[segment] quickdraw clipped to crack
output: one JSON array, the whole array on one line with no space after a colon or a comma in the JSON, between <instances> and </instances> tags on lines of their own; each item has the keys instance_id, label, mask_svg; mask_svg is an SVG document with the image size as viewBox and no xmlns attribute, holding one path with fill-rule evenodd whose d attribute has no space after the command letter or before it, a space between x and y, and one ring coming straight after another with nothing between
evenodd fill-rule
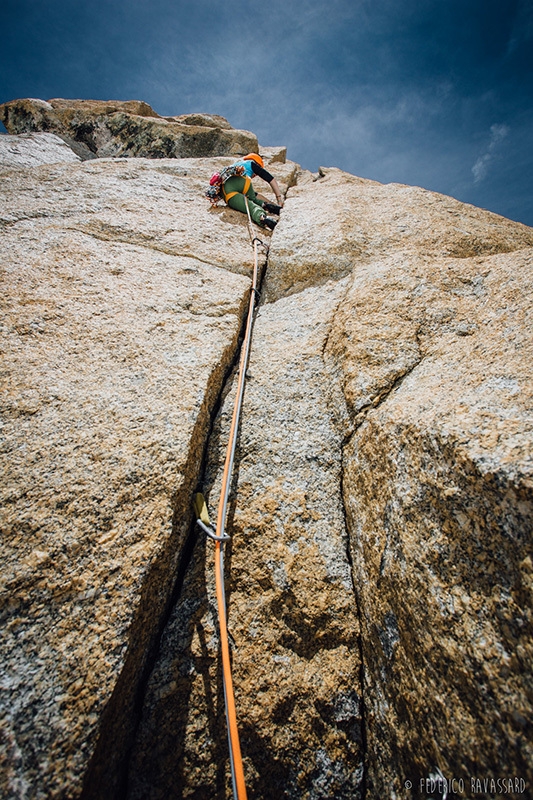
<instances>
[{"instance_id":1,"label":"quickdraw clipped to crack","mask_svg":"<svg viewBox=\"0 0 533 800\"><path fill-rule=\"evenodd\" d=\"M196 522L206 534L210 538L216 541L229 541L231 537L224 533L221 537L217 536L216 532L211 523L210 520L205 499L202 493L196 493L194 503L197 518Z\"/></svg>"}]
</instances>

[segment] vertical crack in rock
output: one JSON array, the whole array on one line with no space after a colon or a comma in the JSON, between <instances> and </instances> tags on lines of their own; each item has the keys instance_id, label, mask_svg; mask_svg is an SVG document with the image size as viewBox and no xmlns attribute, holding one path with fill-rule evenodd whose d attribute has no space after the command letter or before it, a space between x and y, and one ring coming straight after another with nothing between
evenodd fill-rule
<instances>
[{"instance_id":1,"label":"vertical crack in rock","mask_svg":"<svg viewBox=\"0 0 533 800\"><path fill-rule=\"evenodd\" d=\"M352 534L346 509L345 500L344 474L345 470L345 454L346 436L341 446L341 488L342 508L346 533L346 556L350 569L352 588L358 620L359 633L357 638L357 642L360 665L359 681L360 689L361 746L361 762L360 799L366 800L368 749L366 725L366 714L365 705L366 701L365 684L367 677L365 673L365 661L363 643L363 624L360 589L357 584L350 544Z\"/></svg>"},{"instance_id":2,"label":"vertical crack in rock","mask_svg":"<svg viewBox=\"0 0 533 800\"><path fill-rule=\"evenodd\" d=\"M532 249L475 258L388 259L367 270L363 264L349 287L344 309L337 311L325 354L339 369L348 414L356 428L343 444L343 492L360 613L365 685L365 788L368 798L404 794L406 781L415 786L433 773L469 783L472 775L484 774L497 781L503 764L527 783L533 774L533 752L522 723L529 700L530 675L522 660L531 647L531 595L524 594L532 571L527 545L532 533L531 399L530 378L531 340L522 324L531 313L530 272Z\"/></svg>"},{"instance_id":3,"label":"vertical crack in rock","mask_svg":"<svg viewBox=\"0 0 533 800\"><path fill-rule=\"evenodd\" d=\"M125 797L127 792L127 774L129 755L139 722L147 683L156 661L160 640L173 607L178 600L197 539L194 520L192 520L192 499L195 488L202 481L210 438L228 382L239 360L248 304L248 291L242 296L240 314L241 326L220 362L219 368L211 374L191 441L189 460L184 470L187 479L174 499L173 536L145 578L143 592L139 605L141 610L131 627L129 635L129 655L102 719L99 740L85 778L82 796L83 800L108 796ZM161 609L154 609L153 594L163 599ZM147 622L153 613L157 619L156 625ZM260 276L264 274L266 260L260 267ZM151 637L147 640L145 630L152 629Z\"/></svg>"},{"instance_id":4,"label":"vertical crack in rock","mask_svg":"<svg viewBox=\"0 0 533 800\"><path fill-rule=\"evenodd\" d=\"M361 798L362 770L360 665L357 620L349 562L345 559L346 535L341 493L340 435L331 420L327 397L327 380L321 353L328 320L338 300L337 285L260 306L255 323L227 524L233 540L226 550L227 592L237 709L248 789L254 798ZM131 800L161 796L178 798L231 797L212 569L212 546L203 539L198 540L183 590L164 633L159 658L149 682L143 715L131 761L127 797ZM216 501L235 386L230 385L212 436L204 492L213 505Z\"/></svg>"},{"instance_id":5,"label":"vertical crack in rock","mask_svg":"<svg viewBox=\"0 0 533 800\"><path fill-rule=\"evenodd\" d=\"M196 610L196 604L183 597L185 580L188 572L195 572L198 562L203 562L207 557L205 536L197 531L195 520L193 519L186 542L182 550L173 593L158 636L157 648L153 648L137 692L137 706L134 725L137 731L140 722L143 706L150 688L148 683L159 665L159 660L165 648L165 642L160 639L165 634L167 625L172 623L171 615L179 608L183 611L180 621L184 627L183 632L185 636L193 623L191 614ZM247 316L243 314L239 337L221 383L218 396L212 407L210 426L204 442L200 469L196 471L196 489L201 491L205 483L209 450L216 432L218 419L224 400L231 388L240 361ZM171 788L165 791L164 797L176 797L176 784L180 784L179 770L175 772L170 766L170 770L163 780L171 782ZM121 797L135 796L136 788L136 781L125 774L119 793ZM180 734L179 717L172 716L168 721L176 744L176 752L179 752L184 732ZM259 248L258 292L259 296L268 261L268 255L261 259L261 248ZM220 672L217 676L217 696L218 717L223 706L222 678ZM223 735L220 751L217 743L216 762L223 768L226 740ZM212 605L209 610L211 620L218 632L216 604L213 597ZM149 793L146 788L142 789L141 797L156 796L158 786L150 788ZM193 487L191 483L187 500L192 508ZM249 294L243 298L243 308L248 308ZM131 753L128 757L131 772ZM227 553L231 554L231 549L227 547ZM219 732L222 736L223 730L222 726ZM233 640L229 631L231 645ZM177 728L173 727L177 720ZM161 734L157 731L156 738Z\"/></svg>"},{"instance_id":6,"label":"vertical crack in rock","mask_svg":"<svg viewBox=\"0 0 533 800\"><path fill-rule=\"evenodd\" d=\"M362 764L360 786L360 800L366 800L367 766L369 756L367 739L365 706L366 700L365 683L368 678L365 673L365 663L363 643L363 621L361 603L361 594L356 582L353 560L350 545L351 532L345 506L344 473L344 444L343 444L341 488L345 529L347 533L346 542L346 557L350 567L350 571L359 627L359 633L357 641L360 664L359 682L360 690L361 747L361 760Z\"/></svg>"},{"instance_id":7,"label":"vertical crack in rock","mask_svg":"<svg viewBox=\"0 0 533 800\"><path fill-rule=\"evenodd\" d=\"M326 335L323 342L321 354L329 377L328 394L328 401L331 414L341 437L340 451L341 459L340 490L344 528L346 532L345 543L346 560L349 565L351 582L358 622L359 632L357 638L357 646L360 663L359 681L360 691L361 761L361 773L359 789L361 800L366 799L366 777L368 756L365 705L365 682L368 678L365 674L365 664L362 632L364 628L361 603L361 593L357 584L350 543L352 537L345 502L345 449L351 438L358 423L357 418L352 418L348 409L345 397L343 375L335 359L331 356L330 339L334 326L334 321L349 292L350 279L345 279L340 285L344 285L339 302L332 312Z\"/></svg>"}]
</instances>

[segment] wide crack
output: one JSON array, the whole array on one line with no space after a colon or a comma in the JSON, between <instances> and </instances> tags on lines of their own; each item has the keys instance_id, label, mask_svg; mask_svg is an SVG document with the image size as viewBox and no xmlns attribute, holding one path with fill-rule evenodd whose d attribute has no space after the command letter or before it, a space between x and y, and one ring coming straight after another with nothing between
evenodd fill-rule
<instances>
[{"instance_id":1,"label":"wide crack","mask_svg":"<svg viewBox=\"0 0 533 800\"><path fill-rule=\"evenodd\" d=\"M181 550L174 586L159 625L157 638L148 655L135 695L133 730L124 763L121 769L121 779L115 797L120 800L129 796L128 775L132 747L136 739L149 680L159 657L162 637L176 605L181 598L185 577L190 567L199 537L195 519L192 517L192 503L187 535ZM199 468L194 470L197 477L189 487L188 494L191 499L196 491L201 491L205 482L208 454L214 430L221 408L239 362L247 319L247 315L243 314L237 344L224 372L216 399L211 408L209 424L204 440ZM258 285L258 296L267 270L268 254L259 268ZM98 792L92 790L91 784L86 782L87 788L83 793L84 798L99 797Z\"/></svg>"},{"instance_id":2,"label":"wide crack","mask_svg":"<svg viewBox=\"0 0 533 800\"><path fill-rule=\"evenodd\" d=\"M204 407L200 410L191 442L188 464L184 469L186 479L176 499L172 525L172 534L162 554L152 566L144 584L143 595L129 637L130 645L125 664L104 713L98 741L86 773L81 797L85 800L95 800L105 796L122 800L128 793L128 767L139 724L148 682L158 658L162 636L175 606L181 594L185 576L189 567L198 538L192 511L192 497L204 479L208 451L214 428L228 385L239 361L247 317L243 312L239 332L236 336L232 354L221 376L218 369L213 372L205 392ZM260 286L266 271L267 257L258 271ZM248 309L248 292L243 297L243 309ZM156 625L147 618L155 612L157 619ZM146 629L153 631L147 638ZM174 568L174 577L168 572Z\"/></svg>"},{"instance_id":3,"label":"wide crack","mask_svg":"<svg viewBox=\"0 0 533 800\"><path fill-rule=\"evenodd\" d=\"M346 511L344 481L344 460L345 446L343 443L341 462L341 489L342 509L346 534L346 556L350 569L350 573L357 617L359 625L359 632L357 641L360 663L360 716L362 772L360 786L360 800L365 800L366 796L367 768L368 752L366 723L365 666L362 631L363 627L363 619L360 598L354 575L354 568L350 545L351 539L351 534Z\"/></svg>"}]
</instances>

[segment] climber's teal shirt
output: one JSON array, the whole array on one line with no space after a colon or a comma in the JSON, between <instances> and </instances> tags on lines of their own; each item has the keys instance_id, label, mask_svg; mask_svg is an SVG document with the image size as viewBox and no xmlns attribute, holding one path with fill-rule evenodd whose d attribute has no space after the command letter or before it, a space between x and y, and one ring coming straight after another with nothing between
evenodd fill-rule
<instances>
[{"instance_id":1,"label":"climber's teal shirt","mask_svg":"<svg viewBox=\"0 0 533 800\"><path fill-rule=\"evenodd\" d=\"M248 159L249 160L239 160L235 162L234 166L240 166L244 167L245 171L245 175L250 178L253 178L255 174L252 167L252 163L256 163L252 160Z\"/></svg>"}]
</instances>

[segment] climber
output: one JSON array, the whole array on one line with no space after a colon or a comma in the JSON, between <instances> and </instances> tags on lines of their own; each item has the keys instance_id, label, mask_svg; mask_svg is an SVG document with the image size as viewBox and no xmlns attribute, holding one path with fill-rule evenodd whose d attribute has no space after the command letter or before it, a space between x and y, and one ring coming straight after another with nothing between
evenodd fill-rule
<instances>
[{"instance_id":1,"label":"climber","mask_svg":"<svg viewBox=\"0 0 533 800\"><path fill-rule=\"evenodd\" d=\"M206 194L215 206L218 199L223 198L230 207L247 214L246 205L247 203L253 221L262 227L274 228L278 222L265 214L266 212L278 215L283 205L283 201L280 189L276 180L264 167L263 159L258 154L250 153L239 160L231 166L212 176L210 183L211 188ZM277 205L260 199L257 195L250 180L256 175L269 183L276 197Z\"/></svg>"}]
</instances>

